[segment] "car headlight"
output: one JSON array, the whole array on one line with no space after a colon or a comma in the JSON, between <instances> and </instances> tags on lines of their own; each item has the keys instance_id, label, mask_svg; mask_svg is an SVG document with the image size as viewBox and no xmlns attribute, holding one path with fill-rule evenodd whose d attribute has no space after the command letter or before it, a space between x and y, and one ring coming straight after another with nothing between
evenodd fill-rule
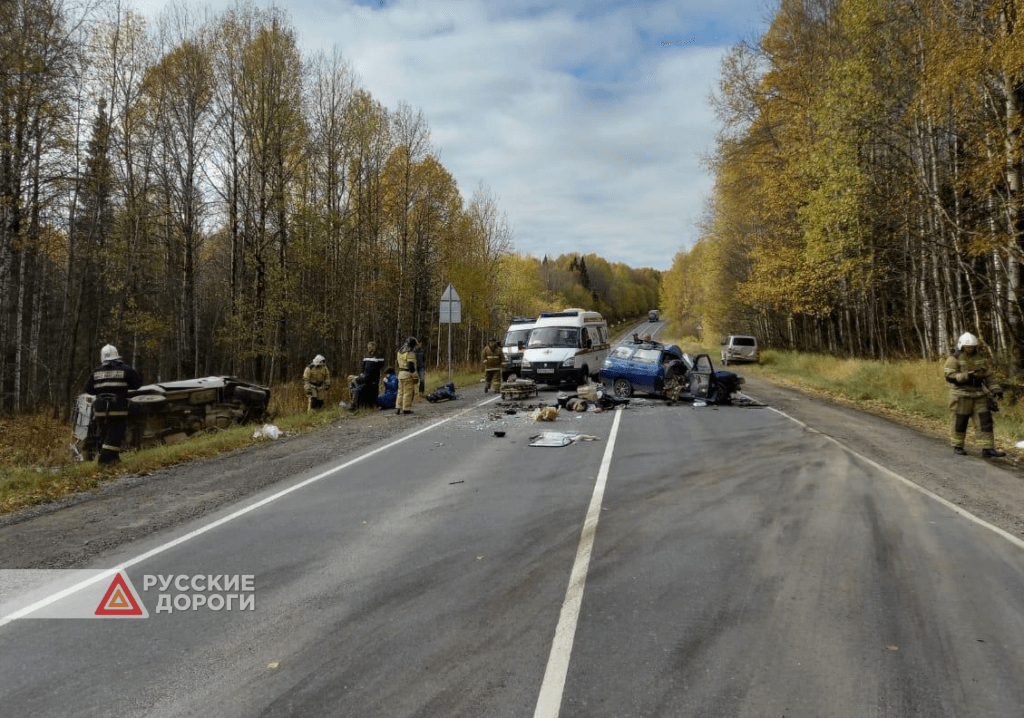
<instances>
[{"instance_id":1,"label":"car headlight","mask_svg":"<svg viewBox=\"0 0 1024 718\"><path fill-rule=\"evenodd\" d=\"M531 368L531 365L529 361L524 358L523 358L521 362L521 367L522 369L526 369Z\"/></svg>"},{"instance_id":2,"label":"car headlight","mask_svg":"<svg viewBox=\"0 0 1024 718\"><path fill-rule=\"evenodd\" d=\"M570 368L574 366L575 362L575 358L569 358L565 360L564 360L562 364L562 368L568 367Z\"/></svg>"},{"instance_id":3,"label":"car headlight","mask_svg":"<svg viewBox=\"0 0 1024 718\"><path fill-rule=\"evenodd\" d=\"M611 359L606 359L603 366L607 369L611 368L612 364L610 360Z\"/></svg>"}]
</instances>

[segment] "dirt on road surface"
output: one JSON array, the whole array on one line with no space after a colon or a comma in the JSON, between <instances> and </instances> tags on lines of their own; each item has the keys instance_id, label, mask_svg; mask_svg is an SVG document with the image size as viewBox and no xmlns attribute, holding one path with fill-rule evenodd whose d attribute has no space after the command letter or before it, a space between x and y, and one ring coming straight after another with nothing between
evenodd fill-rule
<instances>
[{"instance_id":1,"label":"dirt on road surface","mask_svg":"<svg viewBox=\"0 0 1024 718\"><path fill-rule=\"evenodd\" d=\"M459 400L435 404L418 399L412 416L397 416L391 411L365 411L318 430L263 443L213 458L109 482L94 491L58 502L0 517L0 568L69 568L86 566L96 556L225 507L300 472L351 455L416 426L465 411L486 397L480 384L461 390ZM759 379L747 378L746 393L862 455L1015 536L1024 538L1024 472L1003 461L984 461L975 447L968 457L954 456L947 440L862 411ZM539 400L553 402L554 394L542 391Z\"/></svg>"}]
</instances>

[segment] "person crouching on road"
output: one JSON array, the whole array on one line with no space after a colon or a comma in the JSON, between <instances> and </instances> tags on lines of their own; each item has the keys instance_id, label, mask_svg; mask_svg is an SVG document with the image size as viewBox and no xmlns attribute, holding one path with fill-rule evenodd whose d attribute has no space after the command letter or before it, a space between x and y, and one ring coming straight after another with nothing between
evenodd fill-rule
<instances>
[{"instance_id":1,"label":"person crouching on road","mask_svg":"<svg viewBox=\"0 0 1024 718\"><path fill-rule=\"evenodd\" d=\"M950 385L949 406L952 412L951 441L955 454L966 455L964 447L968 423L973 419L984 459L1002 457L1006 453L995 448L994 439L992 411L998 408L994 400L1003 398L1002 388L993 380L985 359L978 355L978 339L972 333L964 333L959 338L956 352L947 359L944 368L945 379Z\"/></svg>"},{"instance_id":2,"label":"person crouching on road","mask_svg":"<svg viewBox=\"0 0 1024 718\"><path fill-rule=\"evenodd\" d=\"M486 394L492 387L496 394L501 392L501 378L502 352L498 344L496 339L492 338L488 340L483 353L483 360L485 372L485 386L484 390Z\"/></svg>"},{"instance_id":3,"label":"person crouching on road","mask_svg":"<svg viewBox=\"0 0 1024 718\"><path fill-rule=\"evenodd\" d=\"M418 375L415 350L419 342L413 337L409 337L399 351L397 357L399 384L398 396L396 406L396 415L413 413L411 409L419 376Z\"/></svg>"},{"instance_id":4,"label":"person crouching on road","mask_svg":"<svg viewBox=\"0 0 1024 718\"><path fill-rule=\"evenodd\" d=\"M307 411L321 409L324 404L324 399L331 385L331 374L324 356L317 354L303 372L303 386L308 399Z\"/></svg>"},{"instance_id":5,"label":"person crouching on road","mask_svg":"<svg viewBox=\"0 0 1024 718\"><path fill-rule=\"evenodd\" d=\"M101 365L93 371L85 387L85 393L96 395L94 406L94 415L99 428L100 447L97 458L97 464L111 464L119 462L121 449L127 428L129 391L137 389L142 385L141 375L132 367L122 362L116 347L108 344L101 349Z\"/></svg>"}]
</instances>

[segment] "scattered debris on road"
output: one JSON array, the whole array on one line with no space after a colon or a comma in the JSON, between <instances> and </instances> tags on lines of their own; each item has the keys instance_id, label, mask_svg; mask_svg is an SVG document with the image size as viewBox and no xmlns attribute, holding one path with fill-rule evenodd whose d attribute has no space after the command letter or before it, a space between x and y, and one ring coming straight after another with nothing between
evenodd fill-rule
<instances>
[{"instance_id":1,"label":"scattered debris on road","mask_svg":"<svg viewBox=\"0 0 1024 718\"><path fill-rule=\"evenodd\" d=\"M263 426L255 430L252 438L257 440L262 439L268 439L275 440L280 437L281 433L278 427L272 424L264 424Z\"/></svg>"},{"instance_id":2,"label":"scattered debris on road","mask_svg":"<svg viewBox=\"0 0 1024 718\"><path fill-rule=\"evenodd\" d=\"M529 414L529 418L535 421L555 421L561 408L555 405L554 407L539 407Z\"/></svg>"},{"instance_id":3,"label":"scattered debris on road","mask_svg":"<svg viewBox=\"0 0 1024 718\"><path fill-rule=\"evenodd\" d=\"M595 436L575 433L555 432L544 432L529 438L529 446L548 447L563 447L578 441L594 441L599 439Z\"/></svg>"},{"instance_id":4,"label":"scattered debris on road","mask_svg":"<svg viewBox=\"0 0 1024 718\"><path fill-rule=\"evenodd\" d=\"M500 389L502 400L516 400L523 399L538 395L538 389L536 384L533 380L525 379L518 379L511 381L503 382Z\"/></svg>"}]
</instances>

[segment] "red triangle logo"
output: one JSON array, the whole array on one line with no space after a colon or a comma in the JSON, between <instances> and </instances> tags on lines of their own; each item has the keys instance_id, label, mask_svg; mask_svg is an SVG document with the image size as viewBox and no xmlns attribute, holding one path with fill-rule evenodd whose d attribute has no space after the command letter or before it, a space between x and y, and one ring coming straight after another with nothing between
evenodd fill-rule
<instances>
[{"instance_id":1,"label":"red triangle logo","mask_svg":"<svg viewBox=\"0 0 1024 718\"><path fill-rule=\"evenodd\" d=\"M119 571L112 581L95 612L96 616L143 616L143 610Z\"/></svg>"}]
</instances>

